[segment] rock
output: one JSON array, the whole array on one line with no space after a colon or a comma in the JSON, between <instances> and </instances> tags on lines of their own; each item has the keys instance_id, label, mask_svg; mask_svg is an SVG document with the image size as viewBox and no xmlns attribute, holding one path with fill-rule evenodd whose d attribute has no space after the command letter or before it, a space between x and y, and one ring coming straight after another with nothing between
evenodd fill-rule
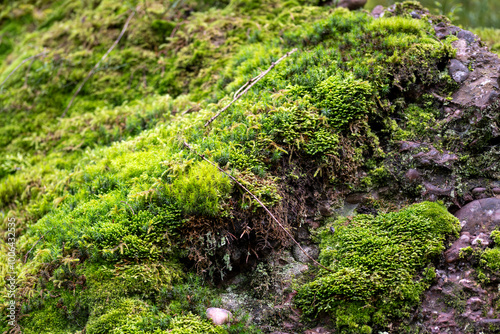
<instances>
[{"instance_id":1,"label":"rock","mask_svg":"<svg viewBox=\"0 0 500 334\"><path fill-rule=\"evenodd\" d=\"M458 160L458 156L448 151L439 152L439 151L431 145L429 145L429 152L420 152L412 156L417 162L423 166L430 166L435 165L447 168L451 168L454 161Z\"/></svg>"},{"instance_id":2,"label":"rock","mask_svg":"<svg viewBox=\"0 0 500 334\"><path fill-rule=\"evenodd\" d=\"M448 313L440 313L436 320L435 319L435 324L439 326L440 327L452 327L456 326L456 324L454 320L454 311L452 311Z\"/></svg>"},{"instance_id":3,"label":"rock","mask_svg":"<svg viewBox=\"0 0 500 334\"><path fill-rule=\"evenodd\" d=\"M485 51L476 36L469 31L459 30L456 35L459 39L451 44L457 49L456 60L462 63L462 65L472 63L474 64L473 72L464 80L460 82L460 87L452 96L452 103L459 107L464 108L474 106L482 110L492 105L497 98L500 89L499 86L500 60L497 55L490 52ZM450 74L456 79L462 80L464 78L459 74L454 76L450 69ZM457 68L457 72L465 72L460 65L456 65L461 67L461 70Z\"/></svg>"},{"instance_id":4,"label":"rock","mask_svg":"<svg viewBox=\"0 0 500 334\"><path fill-rule=\"evenodd\" d=\"M468 232L472 235L478 235L482 232L488 235L496 228L500 225L500 199L496 198L487 198L473 201L469 203L456 212L455 215L459 220L462 226L462 232Z\"/></svg>"},{"instance_id":5,"label":"rock","mask_svg":"<svg viewBox=\"0 0 500 334\"><path fill-rule=\"evenodd\" d=\"M409 169L405 174L405 176L408 180L413 182L414 181L418 180L420 177L420 173L415 169Z\"/></svg>"},{"instance_id":6,"label":"rock","mask_svg":"<svg viewBox=\"0 0 500 334\"><path fill-rule=\"evenodd\" d=\"M333 215L333 211L331 207L330 203L326 202L324 203L323 203L318 207L320 214L324 217L328 217Z\"/></svg>"},{"instance_id":7,"label":"rock","mask_svg":"<svg viewBox=\"0 0 500 334\"><path fill-rule=\"evenodd\" d=\"M472 242L471 244L474 245L478 245L486 247L491 243L489 236L484 233L480 233Z\"/></svg>"},{"instance_id":8,"label":"rock","mask_svg":"<svg viewBox=\"0 0 500 334\"><path fill-rule=\"evenodd\" d=\"M307 330L303 333L306 334L330 334L333 332L329 331L323 327L315 327L317 328Z\"/></svg>"},{"instance_id":9,"label":"rock","mask_svg":"<svg viewBox=\"0 0 500 334\"><path fill-rule=\"evenodd\" d=\"M436 35L439 39L443 39L447 37L447 36L451 34L455 34L461 29L455 26L448 26L444 23L438 23L434 28Z\"/></svg>"},{"instance_id":10,"label":"rock","mask_svg":"<svg viewBox=\"0 0 500 334\"><path fill-rule=\"evenodd\" d=\"M231 312L227 310L219 308L208 308L206 312L207 319L211 319L215 326L216 325L221 325L229 322L232 321L233 317Z\"/></svg>"},{"instance_id":11,"label":"rock","mask_svg":"<svg viewBox=\"0 0 500 334\"><path fill-rule=\"evenodd\" d=\"M296 261L301 262L311 262L311 259L304 254L300 248L296 245L295 245L293 249L293 255ZM319 248L315 245L302 245L302 249L311 257L315 259L319 256Z\"/></svg>"},{"instance_id":12,"label":"rock","mask_svg":"<svg viewBox=\"0 0 500 334\"><path fill-rule=\"evenodd\" d=\"M492 190L493 194L498 195L500 195L500 188L496 187L494 188L492 188Z\"/></svg>"},{"instance_id":13,"label":"rock","mask_svg":"<svg viewBox=\"0 0 500 334\"><path fill-rule=\"evenodd\" d=\"M352 193L348 195L345 199L345 202L351 204L356 204L364 202L368 197L370 195L366 193L361 193L357 192L359 193Z\"/></svg>"},{"instance_id":14,"label":"rock","mask_svg":"<svg viewBox=\"0 0 500 334\"><path fill-rule=\"evenodd\" d=\"M486 192L486 188L481 187L477 187L472 190L472 193L476 199L480 199L485 198L487 197Z\"/></svg>"},{"instance_id":15,"label":"rock","mask_svg":"<svg viewBox=\"0 0 500 334\"><path fill-rule=\"evenodd\" d=\"M374 18L378 18L383 17L385 9L384 8L382 5L378 5L372 10L371 14Z\"/></svg>"},{"instance_id":16,"label":"rock","mask_svg":"<svg viewBox=\"0 0 500 334\"><path fill-rule=\"evenodd\" d=\"M478 37L471 32L466 30L460 30L456 34L458 38L464 40L469 44L470 44L476 41L477 38Z\"/></svg>"},{"instance_id":17,"label":"rock","mask_svg":"<svg viewBox=\"0 0 500 334\"><path fill-rule=\"evenodd\" d=\"M449 66L449 70L450 74L454 80L458 83L461 83L467 79L469 75L469 71L467 67L457 59L452 59L450 62Z\"/></svg>"},{"instance_id":18,"label":"rock","mask_svg":"<svg viewBox=\"0 0 500 334\"><path fill-rule=\"evenodd\" d=\"M473 311L477 311L481 309L483 304L485 302L478 297L472 297L467 300L467 307L468 307Z\"/></svg>"},{"instance_id":19,"label":"rock","mask_svg":"<svg viewBox=\"0 0 500 334\"><path fill-rule=\"evenodd\" d=\"M342 7L347 8L350 10L355 10L361 8L366 4L367 0L340 0L340 1L337 5L337 7Z\"/></svg>"},{"instance_id":20,"label":"rock","mask_svg":"<svg viewBox=\"0 0 500 334\"><path fill-rule=\"evenodd\" d=\"M469 233L462 235L459 239L455 241L451 247L445 252L445 258L447 263L451 263L456 261L459 259L460 251L461 249L469 246L470 238L468 234Z\"/></svg>"},{"instance_id":21,"label":"rock","mask_svg":"<svg viewBox=\"0 0 500 334\"><path fill-rule=\"evenodd\" d=\"M283 282L287 282L304 272L309 269L308 265L301 263L295 262L286 266L284 269L282 279Z\"/></svg>"},{"instance_id":22,"label":"rock","mask_svg":"<svg viewBox=\"0 0 500 334\"><path fill-rule=\"evenodd\" d=\"M412 18L416 19L420 19L421 18L419 14L417 12L413 11L409 14L413 17Z\"/></svg>"},{"instance_id":23,"label":"rock","mask_svg":"<svg viewBox=\"0 0 500 334\"><path fill-rule=\"evenodd\" d=\"M453 187L441 188L427 182L423 182L424 188L425 186L425 191L424 195L446 196L451 196L451 193L453 189Z\"/></svg>"}]
</instances>

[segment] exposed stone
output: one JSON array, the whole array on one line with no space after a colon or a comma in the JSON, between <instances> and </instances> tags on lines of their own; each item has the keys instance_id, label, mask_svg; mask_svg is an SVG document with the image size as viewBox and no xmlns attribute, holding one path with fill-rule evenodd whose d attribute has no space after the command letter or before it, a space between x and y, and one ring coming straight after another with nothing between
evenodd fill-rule
<instances>
[{"instance_id":1,"label":"exposed stone","mask_svg":"<svg viewBox=\"0 0 500 334\"><path fill-rule=\"evenodd\" d=\"M443 39L447 37L447 36L451 34L455 34L461 29L455 26L451 26L447 25L443 22L442 22L438 24L434 27L434 28L436 35L439 39Z\"/></svg>"},{"instance_id":2,"label":"exposed stone","mask_svg":"<svg viewBox=\"0 0 500 334\"><path fill-rule=\"evenodd\" d=\"M405 177L410 181L415 181L419 179L420 177L420 173L415 169L410 169L405 173Z\"/></svg>"},{"instance_id":3,"label":"exposed stone","mask_svg":"<svg viewBox=\"0 0 500 334\"><path fill-rule=\"evenodd\" d=\"M476 41L477 38L478 37L471 32L466 30L461 30L456 34L458 38L466 41L470 44Z\"/></svg>"},{"instance_id":4,"label":"exposed stone","mask_svg":"<svg viewBox=\"0 0 500 334\"><path fill-rule=\"evenodd\" d=\"M494 188L492 188L492 190L493 194L498 195L500 195L500 188L496 187Z\"/></svg>"},{"instance_id":5,"label":"exposed stone","mask_svg":"<svg viewBox=\"0 0 500 334\"><path fill-rule=\"evenodd\" d=\"M312 260L298 247L300 246L295 245L293 249L293 255L295 259L299 262L309 262ZM319 248L315 245L302 245L302 249L311 257L315 259L319 256Z\"/></svg>"},{"instance_id":6,"label":"exposed stone","mask_svg":"<svg viewBox=\"0 0 500 334\"><path fill-rule=\"evenodd\" d=\"M456 261L459 259L460 251L461 249L469 246L470 239L469 235L463 234L459 239L455 241L451 247L445 252L445 258L447 263L451 263Z\"/></svg>"},{"instance_id":7,"label":"exposed stone","mask_svg":"<svg viewBox=\"0 0 500 334\"><path fill-rule=\"evenodd\" d=\"M455 215L461 223L463 232L468 232L472 235L478 235L482 232L488 235L497 227L500 226L500 199L496 198L488 198L484 199L476 200L469 203L455 213Z\"/></svg>"},{"instance_id":8,"label":"exposed stone","mask_svg":"<svg viewBox=\"0 0 500 334\"><path fill-rule=\"evenodd\" d=\"M472 190L472 193L476 199L480 199L485 198L487 197L486 190L486 188L481 187L477 187Z\"/></svg>"},{"instance_id":9,"label":"exposed stone","mask_svg":"<svg viewBox=\"0 0 500 334\"><path fill-rule=\"evenodd\" d=\"M357 192L359 193L352 193L348 195L345 199L345 203L346 202L350 204L356 204L364 202L368 197L370 195L366 193L361 193Z\"/></svg>"},{"instance_id":10,"label":"exposed stone","mask_svg":"<svg viewBox=\"0 0 500 334\"><path fill-rule=\"evenodd\" d=\"M308 330L305 331L304 334L331 334L332 332L328 330L323 327L316 327L316 328Z\"/></svg>"},{"instance_id":11,"label":"exposed stone","mask_svg":"<svg viewBox=\"0 0 500 334\"><path fill-rule=\"evenodd\" d=\"M452 163L458 159L457 155L447 151L440 152L432 146L430 146L430 150L427 152L420 152L412 156L420 164L424 166L432 165L436 165L442 167L451 168Z\"/></svg>"},{"instance_id":12,"label":"exposed stone","mask_svg":"<svg viewBox=\"0 0 500 334\"><path fill-rule=\"evenodd\" d=\"M206 315L208 319L211 319L215 326L216 325L221 325L229 322L232 321L233 317L231 312L227 310L220 308L208 308L206 311Z\"/></svg>"},{"instance_id":13,"label":"exposed stone","mask_svg":"<svg viewBox=\"0 0 500 334\"><path fill-rule=\"evenodd\" d=\"M454 311L452 311L448 313L440 313L436 320L435 319L435 324L439 326L440 327L454 327L456 326L456 322L454 320Z\"/></svg>"},{"instance_id":14,"label":"exposed stone","mask_svg":"<svg viewBox=\"0 0 500 334\"><path fill-rule=\"evenodd\" d=\"M385 9L382 5L376 5L378 6L374 7L371 13L371 14L374 18L378 18L383 17Z\"/></svg>"},{"instance_id":15,"label":"exposed stone","mask_svg":"<svg viewBox=\"0 0 500 334\"><path fill-rule=\"evenodd\" d=\"M480 233L471 243L473 246L478 245L487 247L491 242L489 236L484 233Z\"/></svg>"},{"instance_id":16,"label":"exposed stone","mask_svg":"<svg viewBox=\"0 0 500 334\"><path fill-rule=\"evenodd\" d=\"M362 8L365 4L366 4L367 0L340 0L340 1L337 5L337 7L344 7L349 9L350 10L354 10Z\"/></svg>"},{"instance_id":17,"label":"exposed stone","mask_svg":"<svg viewBox=\"0 0 500 334\"><path fill-rule=\"evenodd\" d=\"M419 14L417 12L413 11L409 14L413 17L412 18L416 19L420 19L421 18Z\"/></svg>"},{"instance_id":18,"label":"exposed stone","mask_svg":"<svg viewBox=\"0 0 500 334\"><path fill-rule=\"evenodd\" d=\"M426 190L425 191L424 195L428 195L447 196L451 196L451 193L453 189L453 187L451 187L441 188L427 182L423 182L423 184Z\"/></svg>"},{"instance_id":19,"label":"exposed stone","mask_svg":"<svg viewBox=\"0 0 500 334\"><path fill-rule=\"evenodd\" d=\"M482 306L484 303L485 302L478 297L472 297L467 300L467 307L469 307L471 311L476 311L480 310Z\"/></svg>"},{"instance_id":20,"label":"exposed stone","mask_svg":"<svg viewBox=\"0 0 500 334\"><path fill-rule=\"evenodd\" d=\"M327 217L332 216L333 212L332 208L331 207L330 203L326 202L324 203L322 203L318 208L319 211L322 216Z\"/></svg>"},{"instance_id":21,"label":"exposed stone","mask_svg":"<svg viewBox=\"0 0 500 334\"><path fill-rule=\"evenodd\" d=\"M449 66L449 70L450 74L454 80L458 83L461 83L467 79L469 75L469 71L467 67L457 59L452 59L450 62Z\"/></svg>"}]
</instances>

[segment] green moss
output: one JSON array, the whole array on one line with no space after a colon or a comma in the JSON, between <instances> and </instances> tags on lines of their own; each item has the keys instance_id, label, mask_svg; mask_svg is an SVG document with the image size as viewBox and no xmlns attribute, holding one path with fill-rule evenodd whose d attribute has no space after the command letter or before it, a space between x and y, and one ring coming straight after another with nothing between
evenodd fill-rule
<instances>
[{"instance_id":1,"label":"green moss","mask_svg":"<svg viewBox=\"0 0 500 334\"><path fill-rule=\"evenodd\" d=\"M320 113L326 116L330 124L335 128L339 129L343 128L353 121L369 114L373 107L372 101L369 99L373 93L370 83L363 81L357 80L352 76L348 76L344 78L339 76L332 76L319 83L315 91L316 106L321 110Z\"/></svg>"},{"instance_id":2,"label":"green moss","mask_svg":"<svg viewBox=\"0 0 500 334\"><path fill-rule=\"evenodd\" d=\"M488 28L477 28L472 30L473 33L479 36L482 41L483 42L489 47L491 51L500 54L500 29Z\"/></svg>"},{"instance_id":3,"label":"green moss","mask_svg":"<svg viewBox=\"0 0 500 334\"><path fill-rule=\"evenodd\" d=\"M313 316L319 313L332 315L339 330L353 333L362 331L362 327L375 324L384 327L388 325L391 319L405 317L418 302L421 294L432 281L431 266L421 275L421 270L444 250L443 241L447 235L457 235L459 228L458 220L448 213L445 208L435 203L425 202L408 207L398 212L383 214L376 217L365 215L359 215L351 219L344 218L334 222L335 234L330 233L328 226L321 232L320 257L321 263L331 269L332 273L324 271L313 281L300 288L295 300L297 305L302 308L305 315Z\"/></svg>"},{"instance_id":4,"label":"green moss","mask_svg":"<svg viewBox=\"0 0 500 334\"><path fill-rule=\"evenodd\" d=\"M70 305L80 304L89 313L78 318L78 327L52 304L31 311L35 316L22 321L28 328L36 326L55 332L78 330L86 326L95 332L149 332L155 323L161 332L178 326L178 330L217 330L188 312L201 313L185 300L189 289L181 286L181 269L190 270L188 255L201 254L195 266L207 272L232 269L227 235L242 221L250 227L249 243L281 242L285 246L282 231L263 219L264 211L228 178L181 144L187 140L198 152L229 172L279 215L290 217L287 228L299 225L304 201L294 191L311 188L316 183L336 182L352 187L357 174L368 171L372 184L383 183L388 174L373 161L383 156L380 140L399 131L380 120L404 112L405 103L399 103L407 93L429 85L446 86L448 81L441 66L454 54L449 41L437 42L431 24L401 16L375 20L366 13L312 6L317 1L179 1L166 6L162 0L142 3L119 44L85 84L65 118L59 119L77 87L115 41L134 5L109 0L76 2L63 0L2 9L0 20L0 82L24 60L46 49L46 55L25 63L3 84L0 94L0 217L18 217L18 251L28 255L26 264L19 265L20 303L26 308L46 286L55 292L67 289L77 276L86 276L85 291L76 290ZM336 276L317 278L339 284L338 293L355 304L337 305L338 326L369 333L373 322L381 324L405 312L425 286L425 280L410 283L411 278L428 263L427 259L440 250L439 237L447 231L445 226L438 228L430 210L414 208L400 215L385 217L408 235L421 237L398 246L388 241L387 251L400 251L409 270L389 267L382 273L384 251L363 257L363 266L341 268ZM277 65L244 96L206 128L202 125L232 100L233 93L293 48L299 50ZM421 116L433 122L431 107L423 97L412 98L406 131L427 131L416 119ZM386 242L393 234L385 234L382 221L359 217L361 235L374 242ZM366 305L380 288L403 301L396 303ZM416 226L406 220L405 214L421 224ZM380 269L380 276L370 276L371 270ZM200 299L200 307L210 306L206 299ZM401 273L401 285L391 278ZM379 235L366 232L373 225ZM420 249L423 235L428 249ZM325 247L323 261L330 261ZM311 297L303 292L304 303ZM1 241L2 253L8 247ZM177 323L168 317L178 315ZM405 5L400 15L412 6Z\"/></svg>"},{"instance_id":5,"label":"green moss","mask_svg":"<svg viewBox=\"0 0 500 334\"><path fill-rule=\"evenodd\" d=\"M171 331L168 333L185 334L196 334L200 333L215 334L223 334L228 332L221 327L216 327L205 320L203 320L199 317L191 314L186 314L188 315L179 316L172 319L171 324Z\"/></svg>"}]
</instances>

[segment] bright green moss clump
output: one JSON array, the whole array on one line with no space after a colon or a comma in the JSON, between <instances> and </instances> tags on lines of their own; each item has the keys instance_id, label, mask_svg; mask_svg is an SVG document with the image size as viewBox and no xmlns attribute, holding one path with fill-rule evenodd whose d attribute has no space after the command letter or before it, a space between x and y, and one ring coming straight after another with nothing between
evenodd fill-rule
<instances>
[{"instance_id":1,"label":"bright green moss clump","mask_svg":"<svg viewBox=\"0 0 500 334\"><path fill-rule=\"evenodd\" d=\"M344 218L334 222L335 234L331 233L327 225L319 235L321 252L320 259L321 263L331 269L333 273L324 271L313 281L300 288L295 301L307 316L313 316L319 313L325 313L332 316L338 329L347 333L359 333L365 326L374 326L385 327L393 319L407 316L412 307L418 303L421 294L429 285L435 276L432 265L422 271L438 255L444 250L444 239L450 235L457 235L460 228L458 221L442 206L436 203L424 202L393 213L382 214L376 217L368 215L359 215L352 218Z\"/></svg>"}]
</instances>

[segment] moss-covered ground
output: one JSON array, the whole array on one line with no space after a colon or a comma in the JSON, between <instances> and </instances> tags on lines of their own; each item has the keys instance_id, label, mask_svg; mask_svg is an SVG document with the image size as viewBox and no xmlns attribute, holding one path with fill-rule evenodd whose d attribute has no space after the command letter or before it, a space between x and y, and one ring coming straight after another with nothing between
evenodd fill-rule
<instances>
[{"instance_id":1,"label":"moss-covered ground","mask_svg":"<svg viewBox=\"0 0 500 334\"><path fill-rule=\"evenodd\" d=\"M454 54L453 37L437 40L431 21L445 18L413 19L409 12L420 7L416 2L397 5L395 13L376 20L365 12L317 6L318 2L302 0L162 1L61 0L57 1L16 0L2 7L0 18L0 212L3 255L9 251L8 222L15 220L17 259L17 318L24 333L169 333L220 333L233 330L214 327L201 318L207 306L217 306L214 289L203 290L207 282L221 279L238 264L231 260L231 251L243 245L254 258L270 249L289 246L291 242L256 203L226 176L182 145L186 142L248 187L291 230L304 220L305 199L299 195L319 185L359 187L362 172L372 176L370 184L377 183L386 144L396 140L422 138L438 112L433 100L423 93L430 86L441 96L449 96L455 87L444 65ZM404 258L393 271L379 271L386 260L370 253L380 246L363 243L367 254L361 255L369 268L352 292L328 293L309 310L330 312L340 328L369 328L373 322L385 327L387 318L401 318L426 284L414 280L431 258L442 248L442 236L455 230L443 209L429 204L377 219L359 218L359 232L351 224L339 235L359 241L372 225L377 232L372 242L383 242L388 253L400 250L388 227L410 229L418 238L405 245ZM204 123L231 100L240 87L293 48L298 48L206 128ZM121 40L80 91L69 111L64 112L76 89L117 38L131 12L136 12ZM297 303L307 305L319 281L331 282L333 276L323 276L306 287ZM341 312L370 300L361 318L343 319ZM322 261L330 267L335 257L329 249L336 237L322 242ZM354 263L338 262L336 271L349 273ZM2 274L9 272L6 257L1 259ZM195 270L207 281L192 281ZM236 324L239 332L257 330ZM376 294L385 284L390 288L386 294ZM404 271L400 284L391 278ZM2 317L0 331L10 328ZM352 304L341 303L347 298L354 298ZM5 309L9 299L2 297L2 304Z\"/></svg>"}]
</instances>

